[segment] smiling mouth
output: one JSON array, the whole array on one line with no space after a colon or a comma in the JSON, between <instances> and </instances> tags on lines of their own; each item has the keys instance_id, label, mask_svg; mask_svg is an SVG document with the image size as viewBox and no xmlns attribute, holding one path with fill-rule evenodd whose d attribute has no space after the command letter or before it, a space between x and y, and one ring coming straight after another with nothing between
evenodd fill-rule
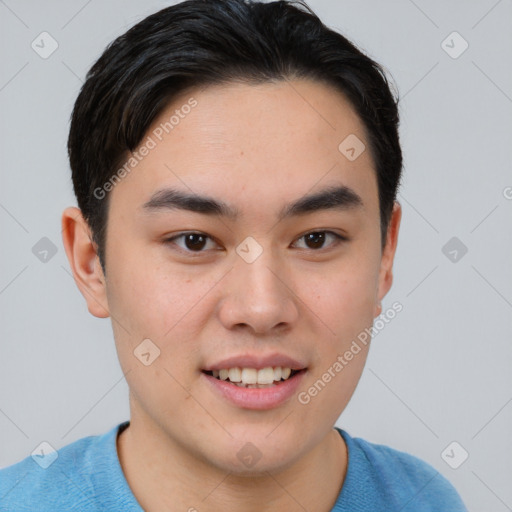
<instances>
[{"instance_id":1,"label":"smiling mouth","mask_svg":"<svg viewBox=\"0 0 512 512\"><path fill-rule=\"evenodd\" d=\"M235 368L207 371L203 370L203 373L219 380L226 381L239 387L248 388L266 388L276 386L283 382L292 379L298 374L305 371L305 369L300 370L296 370L286 367L267 367L262 369L248 368L243 368L235 367Z\"/></svg>"}]
</instances>

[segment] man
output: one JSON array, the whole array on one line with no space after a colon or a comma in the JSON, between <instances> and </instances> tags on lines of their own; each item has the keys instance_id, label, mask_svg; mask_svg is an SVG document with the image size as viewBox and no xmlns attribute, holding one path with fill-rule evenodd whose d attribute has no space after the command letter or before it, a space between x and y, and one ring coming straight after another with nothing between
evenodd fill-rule
<instances>
[{"instance_id":1,"label":"man","mask_svg":"<svg viewBox=\"0 0 512 512\"><path fill-rule=\"evenodd\" d=\"M464 505L451 485L431 467L412 456L353 437L333 426L352 396L365 364L370 341L361 336L382 312L381 302L390 288L401 215L400 205L395 200L402 170L397 105L381 68L342 36L326 28L305 4L245 2L241 0L190 0L162 10L139 23L111 44L91 69L73 110L68 146L74 186L79 208L69 207L62 213L63 241L75 280L93 316L111 318L120 363L130 389L130 419L103 435L85 438L60 449L56 460L44 470L29 458L0 472L0 510L167 511L465 511Z\"/></svg>"}]
</instances>

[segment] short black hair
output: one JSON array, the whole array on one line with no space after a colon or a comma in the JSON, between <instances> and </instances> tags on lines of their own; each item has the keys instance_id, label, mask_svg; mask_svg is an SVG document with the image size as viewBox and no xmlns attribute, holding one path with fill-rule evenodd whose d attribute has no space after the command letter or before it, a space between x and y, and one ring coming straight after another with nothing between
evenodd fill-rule
<instances>
[{"instance_id":1,"label":"short black hair","mask_svg":"<svg viewBox=\"0 0 512 512\"><path fill-rule=\"evenodd\" d=\"M91 230L101 264L105 272L105 239L110 194L105 194L103 187L139 145L152 122L177 95L195 87L238 82L252 84L295 79L310 79L335 87L351 104L363 123L376 172L379 195L381 237L384 248L389 223L402 172L402 155L399 139L398 93L393 94L383 68L343 36L324 25L304 0L285 0L269 2L246 0L186 0L148 16L110 43L89 71L73 109L68 140L68 150L74 189L80 209Z\"/></svg>"}]
</instances>

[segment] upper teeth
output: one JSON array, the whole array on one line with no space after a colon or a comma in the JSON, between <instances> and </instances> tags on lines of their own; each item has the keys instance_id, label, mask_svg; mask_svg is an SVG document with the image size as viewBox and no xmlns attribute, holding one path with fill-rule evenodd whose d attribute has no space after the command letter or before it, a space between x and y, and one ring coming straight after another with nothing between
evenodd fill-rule
<instances>
[{"instance_id":1,"label":"upper teeth","mask_svg":"<svg viewBox=\"0 0 512 512\"><path fill-rule=\"evenodd\" d=\"M291 368L283 367L267 367L259 370L252 368L242 368L237 367L233 368L216 370L212 370L213 377L219 378L226 381L229 377L230 381L235 383L250 384L271 384L275 381L285 380L289 378L291 373Z\"/></svg>"}]
</instances>

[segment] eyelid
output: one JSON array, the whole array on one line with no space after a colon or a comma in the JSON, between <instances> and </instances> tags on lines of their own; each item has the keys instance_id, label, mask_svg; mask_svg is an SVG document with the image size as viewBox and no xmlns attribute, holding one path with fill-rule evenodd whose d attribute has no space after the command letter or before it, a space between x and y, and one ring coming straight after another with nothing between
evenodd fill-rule
<instances>
[{"instance_id":1,"label":"eyelid","mask_svg":"<svg viewBox=\"0 0 512 512\"><path fill-rule=\"evenodd\" d=\"M317 233L323 233L329 235L331 235L337 240L333 243L332 243L326 247L323 247L319 249L312 249L306 248L302 250L308 250L314 253L316 252L320 253L322 252L338 246L341 242L347 242L349 239L345 236L334 231L326 229L320 229L316 229L310 230L297 237L296 241L300 240L310 234Z\"/></svg>"},{"instance_id":2,"label":"eyelid","mask_svg":"<svg viewBox=\"0 0 512 512\"><path fill-rule=\"evenodd\" d=\"M207 234L203 232L189 231L185 231L164 239L164 244L168 244L172 243L175 244L175 240L193 234L202 236L208 239L218 245L214 238ZM207 252L206 250L196 251L192 251L186 248L181 247L177 246L179 251L193 257L202 255L202 254Z\"/></svg>"},{"instance_id":3,"label":"eyelid","mask_svg":"<svg viewBox=\"0 0 512 512\"><path fill-rule=\"evenodd\" d=\"M320 253L321 252L337 246L341 243L349 241L348 237L331 230L325 229L312 229L300 235L295 239L294 244L308 235L315 233L322 233L333 236L336 240L336 241L328 246L317 249L301 248L301 250L310 251L314 253L316 252ZM192 234L200 235L219 245L213 237L203 232L189 231L185 231L164 239L164 244L175 243L175 240L186 236ZM177 246L179 251L191 256L199 256L207 252L207 250L195 251Z\"/></svg>"}]
</instances>

